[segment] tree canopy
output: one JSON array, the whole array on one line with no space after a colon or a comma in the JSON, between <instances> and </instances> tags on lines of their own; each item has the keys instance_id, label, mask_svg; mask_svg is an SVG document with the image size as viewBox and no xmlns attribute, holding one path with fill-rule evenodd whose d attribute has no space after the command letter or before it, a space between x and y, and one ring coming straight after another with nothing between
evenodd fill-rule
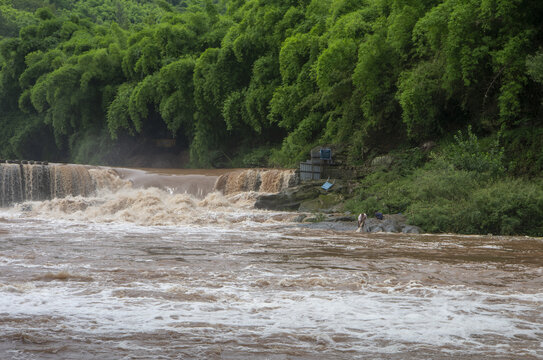
<instances>
[{"instance_id":1,"label":"tree canopy","mask_svg":"<svg viewBox=\"0 0 543 360\"><path fill-rule=\"evenodd\" d=\"M543 73L543 2L523 0L197 0L107 0L0 0L0 157L54 157L73 160L84 137L98 134L114 144L122 136L149 138L171 137L190 152L193 166L215 166L218 159L265 147L272 149L270 163L290 166L306 157L309 149L318 144L346 144L352 162L362 161L369 153L389 150L402 144L416 144L446 136L470 125L479 134L542 127Z\"/></svg>"}]
</instances>

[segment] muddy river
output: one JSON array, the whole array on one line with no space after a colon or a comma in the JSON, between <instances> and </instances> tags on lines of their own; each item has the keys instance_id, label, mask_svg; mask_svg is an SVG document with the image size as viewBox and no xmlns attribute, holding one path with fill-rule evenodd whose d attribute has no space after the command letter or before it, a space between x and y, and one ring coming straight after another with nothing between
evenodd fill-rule
<instances>
[{"instance_id":1,"label":"muddy river","mask_svg":"<svg viewBox=\"0 0 543 360\"><path fill-rule=\"evenodd\" d=\"M519 237L387 234L367 234L350 231L341 232L306 228L292 221L296 214L253 210L251 192L225 196L217 192L177 193L165 189L127 186L101 191L92 197L71 196L61 199L28 202L0 209L0 359L543 359L543 239Z\"/></svg>"}]
</instances>

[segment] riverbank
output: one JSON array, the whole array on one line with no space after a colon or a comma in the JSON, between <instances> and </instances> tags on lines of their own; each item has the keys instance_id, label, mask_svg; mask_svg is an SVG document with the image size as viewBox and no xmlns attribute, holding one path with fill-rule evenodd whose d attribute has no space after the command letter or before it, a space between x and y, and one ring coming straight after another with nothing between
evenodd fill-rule
<instances>
[{"instance_id":1,"label":"riverbank","mask_svg":"<svg viewBox=\"0 0 543 360\"><path fill-rule=\"evenodd\" d=\"M387 215L402 214L405 220L400 226L409 225L416 226L424 233L445 233L543 236L543 180L541 176L518 175L512 162L508 160L498 142L491 139L480 141L468 131L468 137L456 136L454 142L435 145L431 150L423 148L412 148L370 158L363 166L360 177L349 180L328 179L333 185L328 191L321 188L325 180L306 182L273 195L260 195L254 207L275 210L292 210L313 214L300 221L315 222L330 221L330 216L342 217L349 216L353 223L355 214L366 213L371 217L376 211Z\"/></svg>"},{"instance_id":2,"label":"riverbank","mask_svg":"<svg viewBox=\"0 0 543 360\"><path fill-rule=\"evenodd\" d=\"M340 231L357 231L357 214L346 209L346 203L353 198L358 183L354 181L337 180L329 190L324 190L321 186L323 182L316 180L302 183L296 186L285 189L279 193L259 195L255 203L255 208L280 211L297 211L301 214L295 219L304 227L316 229L322 229ZM363 228L364 232L421 233L422 229L416 226L410 225L407 218L401 214L384 214L383 219L372 218L371 213Z\"/></svg>"},{"instance_id":3,"label":"riverbank","mask_svg":"<svg viewBox=\"0 0 543 360\"><path fill-rule=\"evenodd\" d=\"M284 190L275 194L260 194L255 203L256 208L261 209L299 211L298 221L308 227L334 229L344 231L356 231L356 214L367 213L369 217L364 230L368 232L405 232L512 235L543 236L543 187L540 182L509 178L480 183L472 182L473 187L465 186L471 175L463 172L444 173L440 177L431 170L420 170L410 175L402 177L387 172L379 171L358 182L337 181L328 192L323 190L318 182L305 183ZM373 214L378 211L384 213L384 220L373 219Z\"/></svg>"}]
</instances>

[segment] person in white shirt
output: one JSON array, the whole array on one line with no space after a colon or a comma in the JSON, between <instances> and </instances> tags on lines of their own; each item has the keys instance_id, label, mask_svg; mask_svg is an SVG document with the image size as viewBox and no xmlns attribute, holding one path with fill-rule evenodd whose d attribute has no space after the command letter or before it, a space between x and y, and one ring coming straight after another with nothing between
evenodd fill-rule
<instances>
[{"instance_id":1,"label":"person in white shirt","mask_svg":"<svg viewBox=\"0 0 543 360\"><path fill-rule=\"evenodd\" d=\"M360 213L358 217L358 227L357 232L358 232L362 231L365 221L367 218L367 217L366 213Z\"/></svg>"}]
</instances>

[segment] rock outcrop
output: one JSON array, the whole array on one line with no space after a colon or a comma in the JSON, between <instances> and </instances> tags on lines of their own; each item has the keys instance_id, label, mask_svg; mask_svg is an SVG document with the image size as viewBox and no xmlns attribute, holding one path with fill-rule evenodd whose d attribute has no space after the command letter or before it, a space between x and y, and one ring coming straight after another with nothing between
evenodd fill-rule
<instances>
[{"instance_id":1,"label":"rock outcrop","mask_svg":"<svg viewBox=\"0 0 543 360\"><path fill-rule=\"evenodd\" d=\"M389 232L400 233L398 232L407 233L421 233L421 229L416 226L410 225L407 224L407 219L403 215L399 214L395 214L393 215L384 215L383 220L379 220L375 218L371 218L367 219L363 228L363 232Z\"/></svg>"},{"instance_id":2,"label":"rock outcrop","mask_svg":"<svg viewBox=\"0 0 543 360\"><path fill-rule=\"evenodd\" d=\"M336 182L330 190L326 191L320 187L324 181L303 182L297 186L288 188L274 194L262 194L256 199L255 208L282 211L300 211L297 221L304 227L340 231L357 231L357 216L343 212L343 204L351 190L350 183L343 181ZM421 229L415 226L407 224L407 219L402 214L385 215L382 221L375 218L367 218L363 230L367 232L422 233Z\"/></svg>"},{"instance_id":3,"label":"rock outcrop","mask_svg":"<svg viewBox=\"0 0 543 360\"><path fill-rule=\"evenodd\" d=\"M311 183L305 183L297 186L288 188L278 193L272 194L263 194L258 197L255 203L255 208L262 209L283 211L286 210L298 210L302 202L314 199L319 196L320 192L318 187Z\"/></svg>"},{"instance_id":4,"label":"rock outcrop","mask_svg":"<svg viewBox=\"0 0 543 360\"><path fill-rule=\"evenodd\" d=\"M318 229L340 231L357 231L356 215L335 214L323 215L324 214L304 216L302 213L297 220L302 223L300 226L314 229ZM383 220L372 218L367 219L363 228L363 232L372 233L382 232L401 233L409 233L418 234L422 232L420 228L406 223L406 219L403 215L397 214L395 215L385 215Z\"/></svg>"}]
</instances>

